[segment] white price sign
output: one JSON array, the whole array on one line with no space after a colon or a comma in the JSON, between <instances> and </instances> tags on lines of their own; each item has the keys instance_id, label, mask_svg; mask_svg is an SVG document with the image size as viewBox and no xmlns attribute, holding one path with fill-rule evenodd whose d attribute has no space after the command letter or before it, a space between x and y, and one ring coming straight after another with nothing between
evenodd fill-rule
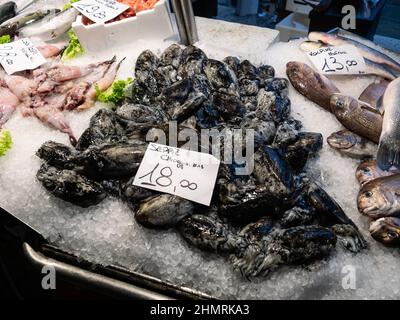
<instances>
[{"instance_id":1,"label":"white price sign","mask_svg":"<svg viewBox=\"0 0 400 320\"><path fill-rule=\"evenodd\" d=\"M205 205L209 206L211 201L220 163L218 159L211 155L158 144L150 142L134 180L133 185L175 195Z\"/></svg>"},{"instance_id":2,"label":"white price sign","mask_svg":"<svg viewBox=\"0 0 400 320\"><path fill-rule=\"evenodd\" d=\"M80 0L80 1L73 3L72 6L85 16L91 20L97 23L104 23L116 17L131 7L128 5L112 0Z\"/></svg>"},{"instance_id":3,"label":"white price sign","mask_svg":"<svg viewBox=\"0 0 400 320\"><path fill-rule=\"evenodd\" d=\"M321 48L317 50L309 52L308 56L312 63L317 68L320 73L328 75L343 74L349 74L347 75L356 74L366 74L366 67L364 59L355 46L347 45L342 45L344 46L327 47Z\"/></svg>"},{"instance_id":4,"label":"white price sign","mask_svg":"<svg viewBox=\"0 0 400 320\"><path fill-rule=\"evenodd\" d=\"M6 72L10 75L14 73L19 71L30 70L34 69L47 62L46 60L42 55L29 39L25 38L17 41L5 44L0 45L0 63L3 67Z\"/></svg>"}]
</instances>

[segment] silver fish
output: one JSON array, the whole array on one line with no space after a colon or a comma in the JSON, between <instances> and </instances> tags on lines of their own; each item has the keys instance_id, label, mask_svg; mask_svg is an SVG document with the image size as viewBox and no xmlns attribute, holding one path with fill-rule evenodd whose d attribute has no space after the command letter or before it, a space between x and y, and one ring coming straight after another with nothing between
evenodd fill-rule
<instances>
[{"instance_id":1,"label":"silver fish","mask_svg":"<svg viewBox=\"0 0 400 320\"><path fill-rule=\"evenodd\" d=\"M398 60L400 59L400 54L399 52L395 52L381 46L372 41L362 37L358 35L340 28L337 28L334 32L330 32L328 33L333 33L341 36L345 38L355 40L366 45L392 57L393 59Z\"/></svg>"},{"instance_id":2,"label":"silver fish","mask_svg":"<svg viewBox=\"0 0 400 320\"><path fill-rule=\"evenodd\" d=\"M70 29L72 24L75 20L79 12L73 8L69 9L64 11L56 15L53 15L46 19L40 21L31 25L25 27L21 29L19 33L21 37L35 37L39 38L44 41L52 40L57 38L66 32Z\"/></svg>"},{"instance_id":3,"label":"silver fish","mask_svg":"<svg viewBox=\"0 0 400 320\"><path fill-rule=\"evenodd\" d=\"M400 167L400 78L397 78L388 85L383 98L383 104L385 111L383 121L382 132L380 138L377 159L378 166L385 171L392 166Z\"/></svg>"}]
</instances>

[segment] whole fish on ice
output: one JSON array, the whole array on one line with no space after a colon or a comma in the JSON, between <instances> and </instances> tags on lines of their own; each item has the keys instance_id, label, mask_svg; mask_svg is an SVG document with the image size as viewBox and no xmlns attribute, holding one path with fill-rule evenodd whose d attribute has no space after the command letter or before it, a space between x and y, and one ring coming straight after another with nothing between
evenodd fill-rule
<instances>
[{"instance_id":1,"label":"whole fish on ice","mask_svg":"<svg viewBox=\"0 0 400 320\"><path fill-rule=\"evenodd\" d=\"M54 15L52 15L35 23L25 27L20 30L19 33L20 37L35 37L39 38L44 41L48 41L53 40L57 38L62 35L70 29L72 24L75 20L78 14L78 10L71 8Z\"/></svg>"},{"instance_id":2,"label":"whole fish on ice","mask_svg":"<svg viewBox=\"0 0 400 320\"><path fill-rule=\"evenodd\" d=\"M381 169L386 170L393 166L400 167L400 78L397 78L388 85L383 98L383 107L385 111L383 122L382 133L380 137L377 158L378 165Z\"/></svg>"},{"instance_id":3,"label":"whole fish on ice","mask_svg":"<svg viewBox=\"0 0 400 320\"><path fill-rule=\"evenodd\" d=\"M388 216L400 216L400 174L395 174L385 177L381 177L364 184L359 193L357 201L358 208L361 214L366 215L372 218L378 218Z\"/></svg>"},{"instance_id":4,"label":"whole fish on ice","mask_svg":"<svg viewBox=\"0 0 400 320\"><path fill-rule=\"evenodd\" d=\"M331 134L327 139L328 144L334 149L345 155L355 158L361 159L366 158L371 158L375 156L377 149L377 145L366 139L348 130L343 130Z\"/></svg>"},{"instance_id":5,"label":"whole fish on ice","mask_svg":"<svg viewBox=\"0 0 400 320\"><path fill-rule=\"evenodd\" d=\"M340 92L338 88L326 77L314 71L311 67L304 63L292 61L287 63L286 68L286 72L288 77L294 88L307 98L313 102L319 105L328 111L331 111L330 98L332 94Z\"/></svg>"},{"instance_id":6,"label":"whole fish on ice","mask_svg":"<svg viewBox=\"0 0 400 320\"><path fill-rule=\"evenodd\" d=\"M374 142L378 143L380 134L381 134L383 118L373 107L363 102L346 95L338 94L334 94L330 97L331 103L331 110L344 127L357 134Z\"/></svg>"}]
</instances>

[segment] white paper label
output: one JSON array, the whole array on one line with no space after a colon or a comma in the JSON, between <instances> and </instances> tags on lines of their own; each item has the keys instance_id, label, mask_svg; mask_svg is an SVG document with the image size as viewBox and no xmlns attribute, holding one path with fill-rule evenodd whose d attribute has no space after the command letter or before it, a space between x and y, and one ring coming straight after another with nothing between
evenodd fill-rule
<instances>
[{"instance_id":1,"label":"white paper label","mask_svg":"<svg viewBox=\"0 0 400 320\"><path fill-rule=\"evenodd\" d=\"M309 52L308 56L311 61L320 73L328 75L343 74L366 74L366 67L364 59L359 52L357 48L351 45L342 45L344 46L327 47L321 48L317 50Z\"/></svg>"},{"instance_id":2,"label":"white paper label","mask_svg":"<svg viewBox=\"0 0 400 320\"><path fill-rule=\"evenodd\" d=\"M196 152L153 143L150 143L145 154L134 180L133 185L175 195L205 205L209 206L210 204L218 172L220 161L210 154Z\"/></svg>"},{"instance_id":3,"label":"white paper label","mask_svg":"<svg viewBox=\"0 0 400 320\"><path fill-rule=\"evenodd\" d=\"M19 71L30 70L34 69L47 62L46 60L39 51L28 38L24 38L10 43L0 45L0 62L6 72L10 75L14 73Z\"/></svg>"},{"instance_id":4,"label":"white paper label","mask_svg":"<svg viewBox=\"0 0 400 320\"><path fill-rule=\"evenodd\" d=\"M97 23L104 23L116 17L125 11L130 8L130 6L113 0L80 0L80 1L73 3L72 6L85 16L91 20Z\"/></svg>"}]
</instances>

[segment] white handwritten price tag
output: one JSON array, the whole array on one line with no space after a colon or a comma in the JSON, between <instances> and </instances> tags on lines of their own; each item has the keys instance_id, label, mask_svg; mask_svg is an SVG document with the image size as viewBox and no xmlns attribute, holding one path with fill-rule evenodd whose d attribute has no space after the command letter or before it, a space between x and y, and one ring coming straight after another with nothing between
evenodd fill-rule
<instances>
[{"instance_id":1,"label":"white handwritten price tag","mask_svg":"<svg viewBox=\"0 0 400 320\"><path fill-rule=\"evenodd\" d=\"M211 201L212 196L220 163L218 159L209 154L196 152L167 146L154 143L150 143L145 154L134 180L133 185L175 195L201 204L209 206Z\"/></svg>"},{"instance_id":2,"label":"white handwritten price tag","mask_svg":"<svg viewBox=\"0 0 400 320\"><path fill-rule=\"evenodd\" d=\"M30 70L34 69L47 62L46 60L42 55L29 39L25 38L17 41L5 44L0 45L0 63L3 67L6 72L10 75L14 73L19 71Z\"/></svg>"},{"instance_id":3,"label":"white handwritten price tag","mask_svg":"<svg viewBox=\"0 0 400 320\"><path fill-rule=\"evenodd\" d=\"M338 74L366 74L366 67L364 59L355 46L347 45L342 45L344 46L327 47L321 48L317 50L309 52L308 55L309 58L315 67L323 74L331 75Z\"/></svg>"},{"instance_id":4,"label":"white handwritten price tag","mask_svg":"<svg viewBox=\"0 0 400 320\"><path fill-rule=\"evenodd\" d=\"M128 5L112 0L80 0L80 1L73 3L72 6L85 16L91 20L97 23L104 23L116 17L131 7Z\"/></svg>"}]
</instances>

